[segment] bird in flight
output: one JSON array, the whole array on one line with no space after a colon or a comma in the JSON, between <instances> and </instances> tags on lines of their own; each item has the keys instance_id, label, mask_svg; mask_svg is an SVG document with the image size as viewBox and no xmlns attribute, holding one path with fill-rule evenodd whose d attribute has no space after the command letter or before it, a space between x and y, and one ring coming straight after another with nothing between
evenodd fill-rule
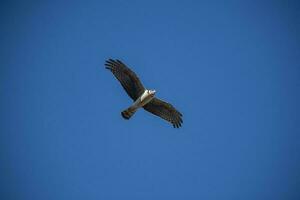
<instances>
[{"instance_id":1,"label":"bird in flight","mask_svg":"<svg viewBox=\"0 0 300 200\"><path fill-rule=\"evenodd\" d=\"M182 114L178 111L169 103L159 99L155 97L156 90L145 89L141 82L135 73L128 67L122 62L119 60L108 59L105 64L105 68L111 71L115 77L121 84L124 89L134 102L132 105L125 110L121 112L122 117L128 120L140 107L151 113L164 119L172 124L174 128L180 128L183 122L182 118Z\"/></svg>"}]
</instances>

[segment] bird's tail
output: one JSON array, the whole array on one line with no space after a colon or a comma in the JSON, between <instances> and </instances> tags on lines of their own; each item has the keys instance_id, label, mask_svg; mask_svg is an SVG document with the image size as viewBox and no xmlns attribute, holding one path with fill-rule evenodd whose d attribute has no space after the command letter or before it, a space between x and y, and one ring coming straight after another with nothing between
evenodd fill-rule
<instances>
[{"instance_id":1,"label":"bird's tail","mask_svg":"<svg viewBox=\"0 0 300 200\"><path fill-rule=\"evenodd\" d=\"M123 118L128 120L128 118L129 120L132 116L136 111L137 110L131 107L130 107L125 110L121 112L121 114Z\"/></svg>"}]
</instances>

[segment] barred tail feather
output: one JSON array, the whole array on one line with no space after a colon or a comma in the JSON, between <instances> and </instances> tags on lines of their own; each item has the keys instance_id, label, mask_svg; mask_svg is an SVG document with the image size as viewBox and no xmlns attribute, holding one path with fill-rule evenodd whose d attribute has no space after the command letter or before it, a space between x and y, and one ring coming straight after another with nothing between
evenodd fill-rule
<instances>
[{"instance_id":1,"label":"barred tail feather","mask_svg":"<svg viewBox=\"0 0 300 200\"><path fill-rule=\"evenodd\" d=\"M136 111L136 110L131 108L130 106L129 108L121 112L121 114L123 118L128 120L128 118L129 120L132 116Z\"/></svg>"}]
</instances>

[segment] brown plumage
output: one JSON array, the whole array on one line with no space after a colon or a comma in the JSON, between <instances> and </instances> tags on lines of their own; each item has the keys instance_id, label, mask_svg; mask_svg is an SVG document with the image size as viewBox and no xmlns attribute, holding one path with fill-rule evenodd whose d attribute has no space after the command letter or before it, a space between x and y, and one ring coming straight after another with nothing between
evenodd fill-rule
<instances>
[{"instance_id":1,"label":"brown plumage","mask_svg":"<svg viewBox=\"0 0 300 200\"><path fill-rule=\"evenodd\" d=\"M108 59L105 64L107 69L109 69L114 75L121 84L124 89L127 93L135 102L135 106L141 101L141 98L147 90L146 90L137 76L133 71L128 68L125 64L118 60ZM183 115L172 106L171 104L159 99L153 96L150 101L144 105L141 104L140 106L136 107L131 107L121 113L125 119L129 119L135 112L138 107L143 107L147 111L157 116L158 116L172 124L174 128L180 128L183 122L182 117Z\"/></svg>"},{"instance_id":2,"label":"brown plumage","mask_svg":"<svg viewBox=\"0 0 300 200\"><path fill-rule=\"evenodd\" d=\"M145 109L145 110L166 120L171 123L172 123L174 128L179 128L183 122L182 118L182 114L178 111L169 103L163 101L155 97L149 103L142 107Z\"/></svg>"},{"instance_id":3,"label":"brown plumage","mask_svg":"<svg viewBox=\"0 0 300 200\"><path fill-rule=\"evenodd\" d=\"M110 59L106 61L105 66L106 64L106 69L109 69L119 81L124 89L130 97L134 100L135 100L142 95L145 89L141 82L135 73L131 70L124 64L120 61Z\"/></svg>"}]
</instances>

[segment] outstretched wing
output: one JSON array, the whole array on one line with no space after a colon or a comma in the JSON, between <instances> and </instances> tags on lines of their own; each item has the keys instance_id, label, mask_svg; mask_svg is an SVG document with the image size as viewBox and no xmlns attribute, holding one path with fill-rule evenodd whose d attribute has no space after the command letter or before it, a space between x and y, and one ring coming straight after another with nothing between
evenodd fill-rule
<instances>
[{"instance_id":1,"label":"outstretched wing","mask_svg":"<svg viewBox=\"0 0 300 200\"><path fill-rule=\"evenodd\" d=\"M145 110L166 120L173 124L174 129L175 128L179 128L183 122L182 118L182 114L178 111L170 104L159 99L155 97L152 100L144 106L143 107Z\"/></svg>"},{"instance_id":2,"label":"outstretched wing","mask_svg":"<svg viewBox=\"0 0 300 200\"><path fill-rule=\"evenodd\" d=\"M109 69L119 81L129 96L134 100L135 100L142 95L145 89L144 87L135 73L126 66L125 64L118 60L108 59L105 64L106 65L106 69Z\"/></svg>"}]
</instances>

